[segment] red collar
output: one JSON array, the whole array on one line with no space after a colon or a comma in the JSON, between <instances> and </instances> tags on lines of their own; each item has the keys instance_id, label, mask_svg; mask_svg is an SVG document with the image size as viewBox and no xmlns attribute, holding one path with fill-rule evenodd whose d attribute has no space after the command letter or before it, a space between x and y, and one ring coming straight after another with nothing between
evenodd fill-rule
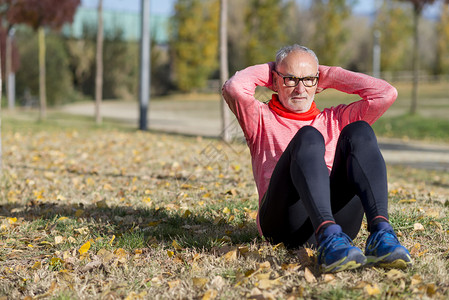
<instances>
[{"instance_id":1,"label":"red collar","mask_svg":"<svg viewBox=\"0 0 449 300\"><path fill-rule=\"evenodd\" d=\"M269 101L268 106L275 112L279 115L286 118L297 120L313 120L320 112L320 111L316 106L315 102L312 102L312 104L310 108L307 112L301 113L296 113L289 110L282 105L278 98L278 94L273 94L272 97L271 101Z\"/></svg>"}]
</instances>

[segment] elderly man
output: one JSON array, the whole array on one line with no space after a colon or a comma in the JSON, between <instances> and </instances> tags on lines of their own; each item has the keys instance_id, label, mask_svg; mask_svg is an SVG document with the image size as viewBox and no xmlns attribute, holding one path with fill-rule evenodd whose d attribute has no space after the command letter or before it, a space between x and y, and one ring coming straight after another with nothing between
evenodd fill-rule
<instances>
[{"instance_id":1,"label":"elderly man","mask_svg":"<svg viewBox=\"0 0 449 300\"><path fill-rule=\"evenodd\" d=\"M259 194L259 209L257 221L259 233L272 243L283 243L289 247L297 247L306 244L318 245L318 262L323 272L335 272L359 267L366 264L379 266L404 268L411 265L410 253L399 242L388 220L388 197L386 168L371 125L387 110L397 97L396 89L382 80L336 67L319 65L318 59L313 51L303 46L293 45L278 50L275 62L252 66L238 72L223 85L223 95L231 110L236 116L245 135L252 157L253 173ZM315 94L331 87L346 94L358 94L362 99L348 105L342 104L319 111L314 102ZM364 253L351 242L359 232L364 212L367 218L369 235ZM267 87L276 92L267 104L257 101L254 96L257 85Z\"/></svg>"}]
</instances>

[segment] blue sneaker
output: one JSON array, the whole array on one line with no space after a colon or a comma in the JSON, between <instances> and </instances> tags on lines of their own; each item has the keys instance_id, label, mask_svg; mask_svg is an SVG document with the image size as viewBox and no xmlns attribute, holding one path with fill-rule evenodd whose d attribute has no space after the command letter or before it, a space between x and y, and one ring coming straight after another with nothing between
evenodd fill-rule
<instances>
[{"instance_id":1,"label":"blue sneaker","mask_svg":"<svg viewBox=\"0 0 449 300\"><path fill-rule=\"evenodd\" d=\"M409 251L405 247L401 245L391 225L387 222L382 222L376 225L376 230L371 233L367 240L365 252L367 260L367 265L372 266L377 266L387 268L396 268L403 269L412 265L412 262Z\"/></svg>"},{"instance_id":2,"label":"blue sneaker","mask_svg":"<svg viewBox=\"0 0 449 300\"><path fill-rule=\"evenodd\" d=\"M325 273L333 273L360 267L366 262L365 256L359 248L355 247L351 239L344 233L339 225L333 224L325 229L323 233L319 238L318 256L317 260L322 272Z\"/></svg>"}]
</instances>

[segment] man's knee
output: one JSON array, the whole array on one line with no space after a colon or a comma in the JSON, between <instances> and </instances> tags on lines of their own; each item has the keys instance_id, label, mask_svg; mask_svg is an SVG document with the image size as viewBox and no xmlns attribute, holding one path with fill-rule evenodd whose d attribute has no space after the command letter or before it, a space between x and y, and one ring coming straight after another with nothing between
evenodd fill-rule
<instances>
[{"instance_id":1,"label":"man's knee","mask_svg":"<svg viewBox=\"0 0 449 300\"><path fill-rule=\"evenodd\" d=\"M295 144L295 145L299 146L304 145L323 145L324 147L324 138L320 132L315 128L311 126L305 126L298 130L298 131L294 137L293 140Z\"/></svg>"},{"instance_id":2,"label":"man's knee","mask_svg":"<svg viewBox=\"0 0 449 300\"><path fill-rule=\"evenodd\" d=\"M377 144L377 140L374 132L371 126L367 122L363 121L358 121L351 123L344 127L341 133L342 136L349 138L352 142L356 144L361 143L366 145L368 143L373 142Z\"/></svg>"}]
</instances>

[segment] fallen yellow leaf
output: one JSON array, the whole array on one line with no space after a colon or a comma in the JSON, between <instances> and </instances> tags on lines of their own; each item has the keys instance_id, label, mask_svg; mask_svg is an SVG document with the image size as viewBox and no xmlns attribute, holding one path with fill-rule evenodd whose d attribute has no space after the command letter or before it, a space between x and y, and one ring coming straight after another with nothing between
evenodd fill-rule
<instances>
[{"instance_id":1,"label":"fallen yellow leaf","mask_svg":"<svg viewBox=\"0 0 449 300\"><path fill-rule=\"evenodd\" d=\"M427 284L426 287L426 292L427 296L431 297L435 295L436 293L437 288L436 288L435 284L431 283L432 284Z\"/></svg>"},{"instance_id":2,"label":"fallen yellow leaf","mask_svg":"<svg viewBox=\"0 0 449 300\"><path fill-rule=\"evenodd\" d=\"M156 225L160 224L160 221L152 221L148 223L148 226L151 227L158 226Z\"/></svg>"},{"instance_id":3,"label":"fallen yellow leaf","mask_svg":"<svg viewBox=\"0 0 449 300\"><path fill-rule=\"evenodd\" d=\"M416 199L403 199L398 202L399 203L415 203L416 201Z\"/></svg>"},{"instance_id":4,"label":"fallen yellow leaf","mask_svg":"<svg viewBox=\"0 0 449 300\"><path fill-rule=\"evenodd\" d=\"M114 253L117 257L126 257L127 253L126 250L123 249L123 248L119 248L115 250Z\"/></svg>"},{"instance_id":5,"label":"fallen yellow leaf","mask_svg":"<svg viewBox=\"0 0 449 300\"><path fill-rule=\"evenodd\" d=\"M311 257L315 256L314 255L314 254L313 250L309 248L305 248L306 251L308 256Z\"/></svg>"},{"instance_id":6,"label":"fallen yellow leaf","mask_svg":"<svg viewBox=\"0 0 449 300\"><path fill-rule=\"evenodd\" d=\"M223 258L227 261L233 261L237 259L237 251L239 250L235 249L232 249L234 250L228 251L225 255L224 253Z\"/></svg>"},{"instance_id":7,"label":"fallen yellow leaf","mask_svg":"<svg viewBox=\"0 0 449 300\"><path fill-rule=\"evenodd\" d=\"M106 200L102 200L95 203L95 204L97 208L108 208L108 206L106 202ZM112 190L112 187L111 188Z\"/></svg>"},{"instance_id":8,"label":"fallen yellow leaf","mask_svg":"<svg viewBox=\"0 0 449 300\"><path fill-rule=\"evenodd\" d=\"M53 257L52 259L51 257L50 264L52 266L57 266L62 264L63 262L63 260L57 257Z\"/></svg>"},{"instance_id":9,"label":"fallen yellow leaf","mask_svg":"<svg viewBox=\"0 0 449 300\"><path fill-rule=\"evenodd\" d=\"M209 280L208 278L200 277L196 277L192 278L192 280L194 287L198 288L202 288L207 284Z\"/></svg>"},{"instance_id":10,"label":"fallen yellow leaf","mask_svg":"<svg viewBox=\"0 0 449 300\"><path fill-rule=\"evenodd\" d=\"M174 250L181 251L184 249L178 244L179 243L175 240L173 240L172 242L172 246L176 249Z\"/></svg>"},{"instance_id":11,"label":"fallen yellow leaf","mask_svg":"<svg viewBox=\"0 0 449 300\"><path fill-rule=\"evenodd\" d=\"M365 292L370 296L375 296L380 294L381 292L377 285L377 284L372 285L368 284L364 287Z\"/></svg>"},{"instance_id":12,"label":"fallen yellow leaf","mask_svg":"<svg viewBox=\"0 0 449 300\"><path fill-rule=\"evenodd\" d=\"M170 289L171 289L179 285L180 284L180 280L176 280L172 281L169 281L168 284Z\"/></svg>"},{"instance_id":13,"label":"fallen yellow leaf","mask_svg":"<svg viewBox=\"0 0 449 300\"><path fill-rule=\"evenodd\" d=\"M127 300L135 300L146 299L147 293L146 291L142 291L142 292L138 294L136 292L132 292L124 299Z\"/></svg>"},{"instance_id":14,"label":"fallen yellow leaf","mask_svg":"<svg viewBox=\"0 0 449 300\"><path fill-rule=\"evenodd\" d=\"M248 212L248 215L251 219L256 220L258 212L256 211L250 211L252 212Z\"/></svg>"},{"instance_id":15,"label":"fallen yellow leaf","mask_svg":"<svg viewBox=\"0 0 449 300\"><path fill-rule=\"evenodd\" d=\"M187 218L193 213L188 209L186 209L183 214L182 217L183 218Z\"/></svg>"},{"instance_id":16,"label":"fallen yellow leaf","mask_svg":"<svg viewBox=\"0 0 449 300\"><path fill-rule=\"evenodd\" d=\"M298 263L292 263L290 264L282 264L281 268L286 271L290 271L292 272L297 271L300 266Z\"/></svg>"},{"instance_id":17,"label":"fallen yellow leaf","mask_svg":"<svg viewBox=\"0 0 449 300\"><path fill-rule=\"evenodd\" d=\"M388 279L393 281L407 277L405 276L407 275L403 272L397 269L390 269L386 274L386 275Z\"/></svg>"},{"instance_id":18,"label":"fallen yellow leaf","mask_svg":"<svg viewBox=\"0 0 449 300\"><path fill-rule=\"evenodd\" d=\"M243 255L244 254L248 252L249 252L249 247L247 246L239 246L238 249L239 253Z\"/></svg>"},{"instance_id":19,"label":"fallen yellow leaf","mask_svg":"<svg viewBox=\"0 0 449 300\"><path fill-rule=\"evenodd\" d=\"M422 281L422 279L420 275L416 274L412 276L411 280L411 284L412 286L415 285L420 284Z\"/></svg>"},{"instance_id":20,"label":"fallen yellow leaf","mask_svg":"<svg viewBox=\"0 0 449 300\"><path fill-rule=\"evenodd\" d=\"M41 262L37 261L36 261L31 268L34 270L39 269L41 266Z\"/></svg>"},{"instance_id":21,"label":"fallen yellow leaf","mask_svg":"<svg viewBox=\"0 0 449 300\"><path fill-rule=\"evenodd\" d=\"M86 243L82 245L78 251L81 255L85 254L90 248L91 244L88 240Z\"/></svg>"},{"instance_id":22,"label":"fallen yellow leaf","mask_svg":"<svg viewBox=\"0 0 449 300\"><path fill-rule=\"evenodd\" d=\"M283 243L280 243L276 244L274 247L273 245L273 250L281 249L285 249L285 247Z\"/></svg>"},{"instance_id":23,"label":"fallen yellow leaf","mask_svg":"<svg viewBox=\"0 0 449 300\"><path fill-rule=\"evenodd\" d=\"M218 292L216 290L210 289L203 295L202 300L212 300L216 298L218 294Z\"/></svg>"}]
</instances>

